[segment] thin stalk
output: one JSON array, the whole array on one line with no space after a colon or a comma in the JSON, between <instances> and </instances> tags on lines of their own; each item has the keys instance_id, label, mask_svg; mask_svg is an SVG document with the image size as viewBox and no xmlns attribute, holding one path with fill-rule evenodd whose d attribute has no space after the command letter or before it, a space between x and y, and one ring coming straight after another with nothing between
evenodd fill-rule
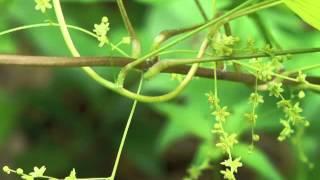
<instances>
[{"instance_id":1,"label":"thin stalk","mask_svg":"<svg viewBox=\"0 0 320 180\"><path fill-rule=\"evenodd\" d=\"M153 41L152 50L156 50L156 49L160 48L161 44L162 44L166 41L175 36L191 31L201 26L202 24L198 25L195 25L190 27L175 29L165 30L161 32L160 33L160 34L155 37Z\"/></svg>"},{"instance_id":2,"label":"thin stalk","mask_svg":"<svg viewBox=\"0 0 320 180\"><path fill-rule=\"evenodd\" d=\"M21 26L14 28L10 29L0 32L0 36L8 34L19 31L36 28L45 27L52 27L50 26L56 27L60 27L60 25L56 23L50 22L48 23L42 23L27 25ZM67 28L76 30L86 34L97 39L97 35L83 28L76 26L66 24ZM112 42L108 42L112 48L113 48L121 54L126 57L130 57L129 56L126 52L119 48L115 46Z\"/></svg>"},{"instance_id":3,"label":"thin stalk","mask_svg":"<svg viewBox=\"0 0 320 180\"><path fill-rule=\"evenodd\" d=\"M126 125L126 126L123 133L120 144L115 161L112 172L111 177L112 180L114 180L120 160L123 149L128 132L131 124L132 120L137 104L138 101L136 100L135 99L131 109ZM141 76L140 82L138 87L137 94L140 94L142 87L143 81L143 77Z\"/></svg>"},{"instance_id":4,"label":"thin stalk","mask_svg":"<svg viewBox=\"0 0 320 180\"><path fill-rule=\"evenodd\" d=\"M206 23L209 19L205 12L205 11L200 2L200 0L194 0L198 9L199 9L199 11L205 22L206 20Z\"/></svg>"},{"instance_id":5,"label":"thin stalk","mask_svg":"<svg viewBox=\"0 0 320 180\"><path fill-rule=\"evenodd\" d=\"M123 0L117 0L117 3L123 20L126 28L129 33L130 36L132 40L132 56L133 58L137 58L140 55L141 51L141 44L132 25L127 13L127 12L123 3Z\"/></svg>"}]
</instances>

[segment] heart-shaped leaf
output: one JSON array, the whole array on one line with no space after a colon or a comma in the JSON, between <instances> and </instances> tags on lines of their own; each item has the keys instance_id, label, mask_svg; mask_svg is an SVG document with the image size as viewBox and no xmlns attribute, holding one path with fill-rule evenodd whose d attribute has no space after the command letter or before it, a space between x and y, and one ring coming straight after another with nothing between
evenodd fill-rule
<instances>
[{"instance_id":1,"label":"heart-shaped leaf","mask_svg":"<svg viewBox=\"0 0 320 180\"><path fill-rule=\"evenodd\" d=\"M293 11L297 14L306 22L317 29L320 30L320 12L319 14L320 6L320 1L318 0L283 0L284 3Z\"/></svg>"}]
</instances>

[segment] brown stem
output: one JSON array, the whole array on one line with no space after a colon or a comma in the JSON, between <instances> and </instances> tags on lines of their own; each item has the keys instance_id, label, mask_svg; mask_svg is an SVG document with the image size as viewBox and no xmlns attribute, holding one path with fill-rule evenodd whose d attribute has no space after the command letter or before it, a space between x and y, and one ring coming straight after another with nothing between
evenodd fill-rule
<instances>
[{"instance_id":1,"label":"brown stem","mask_svg":"<svg viewBox=\"0 0 320 180\"><path fill-rule=\"evenodd\" d=\"M33 67L76 67L95 66L118 67L123 67L135 59L120 57L60 57L38 56L9 55L0 55L0 65L10 66ZM254 85L255 81L255 77L253 75L245 73L218 71L217 74L217 79L222 80L237 82L249 85ZM162 73L166 73L187 74L191 67L187 65L179 65L177 66L171 67L162 71ZM194 76L208 78L214 78L214 73L212 69L206 68L199 68ZM136 67L136 70L144 71L144 70L148 69L154 65L154 63L146 62ZM307 79L310 83L316 84L320 84L320 77L308 76ZM293 83L285 80L285 84L290 85L297 85L297 83Z\"/></svg>"}]
</instances>

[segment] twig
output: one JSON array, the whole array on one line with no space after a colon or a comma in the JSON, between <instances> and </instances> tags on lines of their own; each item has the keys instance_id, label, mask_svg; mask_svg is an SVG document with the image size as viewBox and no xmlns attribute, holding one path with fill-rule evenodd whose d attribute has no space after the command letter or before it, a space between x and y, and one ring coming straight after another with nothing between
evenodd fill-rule
<instances>
[{"instance_id":1,"label":"twig","mask_svg":"<svg viewBox=\"0 0 320 180\"><path fill-rule=\"evenodd\" d=\"M140 55L141 51L141 45L139 40L134 29L128 16L127 12L123 3L123 0L117 0L117 3L123 20L126 28L129 33L130 36L132 40L132 56L136 58L137 57Z\"/></svg>"},{"instance_id":2,"label":"twig","mask_svg":"<svg viewBox=\"0 0 320 180\"><path fill-rule=\"evenodd\" d=\"M80 67L95 66L118 67L123 67L134 60L130 58L116 57L59 57L37 56L8 55L0 55L0 66L14 66L25 67L45 67L49 68L60 67ZM232 81L249 85L254 85L255 81L255 78L252 74L233 72L217 71L217 78L220 80ZM179 65L164 70L160 73L166 73L187 74L190 69L190 66L184 65ZM205 78L215 78L212 69L206 68L199 68L194 76ZM143 71L153 66L155 64L144 63L134 68L137 70ZM320 84L320 77L308 76L307 81L314 84ZM283 82L288 85L295 85L298 83L294 83L287 81Z\"/></svg>"},{"instance_id":3,"label":"twig","mask_svg":"<svg viewBox=\"0 0 320 180\"><path fill-rule=\"evenodd\" d=\"M205 11L200 2L200 0L195 0L195 2L197 6L197 7L199 10L202 16L206 22L210 19L208 17L205 12Z\"/></svg>"}]
</instances>

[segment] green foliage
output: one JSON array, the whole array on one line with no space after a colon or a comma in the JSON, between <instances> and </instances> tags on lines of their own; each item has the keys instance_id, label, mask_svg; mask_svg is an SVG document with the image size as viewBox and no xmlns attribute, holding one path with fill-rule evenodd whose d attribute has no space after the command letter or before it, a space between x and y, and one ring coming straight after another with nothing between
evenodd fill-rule
<instances>
[{"instance_id":1,"label":"green foliage","mask_svg":"<svg viewBox=\"0 0 320 180\"><path fill-rule=\"evenodd\" d=\"M312 87L316 92L318 87L307 79L310 74L319 75L318 71L306 74L312 68L302 69L310 63L317 63L318 55L308 56L309 62L305 61L306 56L284 55L278 56L273 53L280 49L290 47L299 45L309 46L316 45L319 40L319 35L311 31L305 34L301 33L302 28L293 14L287 12L280 8L273 9L261 12L262 24L266 26L268 33L263 33L261 26L256 26L250 18L241 18L231 24L233 35L227 35L221 27L214 36L210 36L214 30L209 29L203 33L197 34L190 33L190 40L180 44L170 53L158 57L161 62L165 57L193 58L194 49L198 41L209 34L210 41L207 49L212 53L205 53L204 58L219 56L233 56L263 52L268 55L263 58L257 57L250 60L240 61L232 61L225 63L223 69L219 68L219 63L212 62L202 65L215 72L215 81L193 78L190 86L177 97L177 101L170 101L159 104L150 104L153 110L165 116L167 120L159 135L154 133L154 129L139 127L140 133L135 139L130 139L128 150L128 159L133 159L140 168L158 175L163 173L158 159L145 144L158 136L154 149L158 153L164 153L173 143L186 136L195 136L200 140L196 154L184 180L193 180L200 179L204 171L217 172L225 179L234 180L243 167L248 167L261 178L279 180L284 179L266 153L260 149L259 141L264 142L264 133L271 134L277 133L279 142L291 138L295 141L293 148L299 147L299 155L304 162L308 162L308 158L304 153L305 149L300 147L305 128L309 126L307 119L313 119L317 118L318 96L309 93L308 88ZM99 56L104 55L119 55L128 56L127 47L120 47L121 44L131 44L134 39L119 27L120 14L112 15L112 8L106 10L100 7L89 13L80 13L75 16L73 12L73 5L86 4L78 6L79 11L88 11L89 4L106 2L98 0L84 0L78 1L66 0L64 5L66 9L65 14L69 24L79 24L93 31L95 38L88 37L75 31L71 32L75 42L82 54ZM145 16L145 22L136 29L139 36L145 52L150 53L151 38L163 29L182 28L197 24L203 23L203 19L198 11L194 11L194 2L182 0L166 1L155 1L137 0L147 6L136 11L128 11L134 21L138 21L140 12ZM11 3L11 15L22 24L26 24L43 21L43 18L54 19L50 0L38 0L31 2L18 0ZM59 46L62 42L57 31L51 27L45 30L33 30L25 33L33 40L33 44L43 53L49 55L69 55L67 49ZM319 29L318 13L315 13L319 3L310 0L298 2L289 0L283 0L287 5L307 22ZM225 72L240 73L249 73L256 79L256 83L248 83L248 87L228 82L218 82L216 74ZM161 75L145 83L145 92L166 92L175 87L176 82L168 80L168 76ZM93 82L81 78L79 71L71 71L78 82L84 84L80 89L85 88L92 100L96 102L96 108L102 111L101 106L105 106L105 102L94 86L88 85ZM30 180L37 178L56 179L45 175L46 167L35 167L33 172L25 174L21 167L14 170L4 165L3 170L6 174L15 173L23 179ZM210 1L204 1L205 11L211 18L218 9L227 11L238 4L232 1L218 1L216 7L212 5ZM3 109L9 116L3 115L6 121L1 121L0 132L0 141L12 126L13 113L4 106ZM64 152L55 152L50 148L40 148L35 153L34 157L58 156ZM102 68L97 71L103 74L105 79L110 78L116 79L117 69L108 69ZM0 48L14 51L17 45L10 38L6 38ZM64 108L52 106L63 114L60 118L69 120L76 117L64 113ZM75 168L64 180L77 180ZM172 74L173 79L182 84L185 76ZM288 81L299 84L296 88L286 87ZM4 23L0 25L1 29L8 28L9 21L2 20ZM144 131L153 134L141 140ZM32 8L32 2L38 12L47 13L43 17ZM15 11L21 7L22 2L25 6L24 11ZM79 134L93 134L82 129ZM251 138L251 143L246 144L248 133ZM318 127L319 123L314 122L310 128ZM101 24L94 24L102 15ZM105 48L97 48L96 38L99 42L98 47L109 46ZM191 9L187 19L185 12ZM143 8L148 8L148 12L143 12ZM308 155L313 153L310 147ZM108 97L108 101L116 101ZM10 103L6 99L3 104ZM38 151L48 151L42 154ZM223 167L220 172L217 167ZM114 45L111 41L119 42ZM180 54L178 51L189 53ZM311 144L318 144L314 140ZM118 88L121 93L123 88ZM112 29L108 26L112 23ZM60 167L66 169L64 165Z\"/></svg>"},{"instance_id":2,"label":"green foliage","mask_svg":"<svg viewBox=\"0 0 320 180\"><path fill-rule=\"evenodd\" d=\"M320 16L318 11L320 7L320 5L319 1L315 0L302 0L298 1L292 0L283 0L286 5L292 10L296 13L305 21L311 25L319 30L320 30Z\"/></svg>"}]
</instances>

